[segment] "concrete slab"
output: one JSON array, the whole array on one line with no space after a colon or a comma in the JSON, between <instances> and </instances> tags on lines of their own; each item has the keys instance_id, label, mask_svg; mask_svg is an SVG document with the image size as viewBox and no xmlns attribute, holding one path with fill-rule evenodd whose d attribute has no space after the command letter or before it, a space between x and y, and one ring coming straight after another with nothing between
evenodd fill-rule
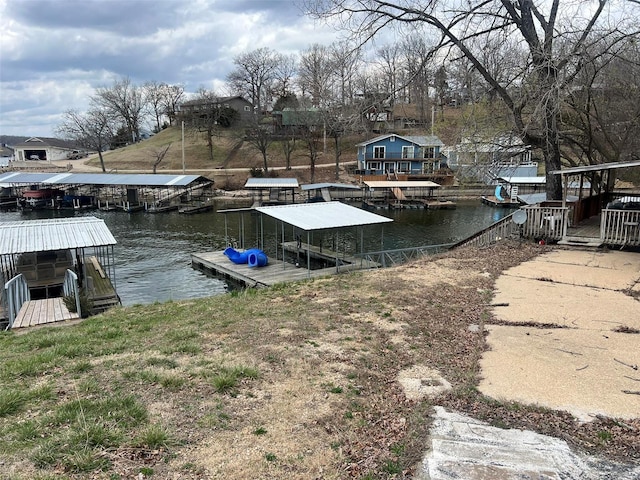
<instances>
[{"instance_id":1,"label":"concrete slab","mask_svg":"<svg viewBox=\"0 0 640 480\"><path fill-rule=\"evenodd\" d=\"M599 332L588 330L540 329L530 327L488 326L490 351L485 352L481 360L482 380L478 389L484 394L494 398L544 406L549 408L568 411L582 420L591 420L596 415L625 418L636 418L640 413L640 395L623 393L626 391L637 391L640 379L640 372L626 365L640 365L640 336L636 334L610 333L606 337Z\"/></svg>"},{"instance_id":2,"label":"concrete slab","mask_svg":"<svg viewBox=\"0 0 640 480\"><path fill-rule=\"evenodd\" d=\"M607 478L625 480L637 479L640 475L640 467L633 468L601 461L595 458L582 457L573 452L564 441L529 431L496 428L470 417L446 411L443 407L435 407L434 422L431 429L431 448L424 458L416 477L420 480L445 480L456 479L475 480L518 479L552 479L599 480Z\"/></svg>"},{"instance_id":3,"label":"concrete slab","mask_svg":"<svg viewBox=\"0 0 640 480\"><path fill-rule=\"evenodd\" d=\"M558 250L540 256L533 260L507 270L504 274L513 277L520 277L560 283L618 290L630 289L637 285L640 280L640 255L628 252L619 252L609 251L605 253L599 253L565 250Z\"/></svg>"},{"instance_id":4,"label":"concrete slab","mask_svg":"<svg viewBox=\"0 0 640 480\"><path fill-rule=\"evenodd\" d=\"M555 324L572 328L599 330L605 334L619 327L624 326L640 330L640 301L629 295L607 289L570 285L527 278L515 277L506 274L496 279L493 303L505 306L493 308L495 317L503 322L534 322L542 324Z\"/></svg>"}]
</instances>

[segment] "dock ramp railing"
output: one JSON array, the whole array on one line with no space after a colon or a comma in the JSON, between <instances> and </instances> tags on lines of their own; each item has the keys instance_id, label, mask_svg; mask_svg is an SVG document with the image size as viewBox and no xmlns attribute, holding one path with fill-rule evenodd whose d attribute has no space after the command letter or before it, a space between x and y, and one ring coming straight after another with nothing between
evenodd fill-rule
<instances>
[{"instance_id":1,"label":"dock ramp railing","mask_svg":"<svg viewBox=\"0 0 640 480\"><path fill-rule=\"evenodd\" d=\"M78 278L76 273L69 269L66 269L65 276L63 284L63 292L66 297L72 297L75 299L76 307L76 312L78 317L82 317L80 295L78 284Z\"/></svg>"},{"instance_id":2,"label":"dock ramp railing","mask_svg":"<svg viewBox=\"0 0 640 480\"><path fill-rule=\"evenodd\" d=\"M6 295L8 320L7 330L11 329L16 318L23 304L30 300L30 293L28 285L23 275L20 273L4 284L4 287Z\"/></svg>"},{"instance_id":3,"label":"dock ramp railing","mask_svg":"<svg viewBox=\"0 0 640 480\"><path fill-rule=\"evenodd\" d=\"M424 246L364 253L362 254L355 254L354 256L361 259L363 265L368 265L386 268L407 262L411 260L426 256L437 254L450 249L453 244L440 244L438 245L428 245Z\"/></svg>"},{"instance_id":4,"label":"dock ramp railing","mask_svg":"<svg viewBox=\"0 0 640 480\"><path fill-rule=\"evenodd\" d=\"M513 222L513 212L500 220L481 230L461 241L452 245L451 249L465 246L486 247L506 238L510 238L520 234L520 227Z\"/></svg>"}]
</instances>

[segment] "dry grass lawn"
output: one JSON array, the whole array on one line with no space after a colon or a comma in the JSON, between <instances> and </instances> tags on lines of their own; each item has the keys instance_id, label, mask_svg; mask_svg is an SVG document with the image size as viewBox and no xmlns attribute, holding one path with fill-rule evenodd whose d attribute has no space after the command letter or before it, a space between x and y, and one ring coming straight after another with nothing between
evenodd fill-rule
<instances>
[{"instance_id":1,"label":"dry grass lawn","mask_svg":"<svg viewBox=\"0 0 640 480\"><path fill-rule=\"evenodd\" d=\"M504 244L485 249L462 249L395 268L348 274L313 281L204 299L116 309L72 327L0 335L3 360L0 370L0 398L10 398L9 391L23 391L22 404L0 411L0 478L22 479L43 478L134 478L141 473L147 478L215 479L240 478L286 479L407 478L424 455L433 405L443 405L500 426L526 428L568 439L575 447L629 461L640 461L640 418L621 422L603 417L586 425L565 413L532 406L495 401L478 393L480 357L487 347L482 327L492 322L491 309L493 283L502 270L534 257L546 246ZM121 397L139 407L126 415L120 406L94 412L94 406ZM86 424L116 427L118 439L99 435ZM73 441L79 442L72 453L65 447ZM77 404L83 408L74 415L67 414ZM445 380L453 388L444 392ZM78 438L71 433L87 431Z\"/></svg>"}]
</instances>

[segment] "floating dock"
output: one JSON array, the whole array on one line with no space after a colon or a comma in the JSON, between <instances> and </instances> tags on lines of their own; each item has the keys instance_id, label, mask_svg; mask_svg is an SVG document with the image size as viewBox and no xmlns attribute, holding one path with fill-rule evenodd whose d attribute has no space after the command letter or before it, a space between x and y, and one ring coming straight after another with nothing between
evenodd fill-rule
<instances>
[{"instance_id":1,"label":"floating dock","mask_svg":"<svg viewBox=\"0 0 640 480\"><path fill-rule=\"evenodd\" d=\"M362 266L358 263L349 263L320 269L310 270L303 263L298 267L291 263L269 259L269 264L262 267L250 267L246 264L235 264L221 251L192 254L192 266L197 269L213 275L228 279L247 287L263 288L277 284L327 276L367 268L373 268L373 266ZM326 255L322 255L329 259L336 259Z\"/></svg>"}]
</instances>

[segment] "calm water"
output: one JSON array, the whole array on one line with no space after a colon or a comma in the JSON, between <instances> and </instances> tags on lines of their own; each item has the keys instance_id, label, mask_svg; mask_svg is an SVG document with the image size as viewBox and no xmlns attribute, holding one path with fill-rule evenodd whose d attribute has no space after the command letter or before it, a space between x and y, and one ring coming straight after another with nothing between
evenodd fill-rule
<instances>
[{"instance_id":1,"label":"calm water","mask_svg":"<svg viewBox=\"0 0 640 480\"><path fill-rule=\"evenodd\" d=\"M176 212L156 214L95 211L83 213L104 219L117 241L115 251L117 288L124 305L203 297L226 292L227 285L224 281L209 277L191 267L190 254L225 249L225 215L210 212L194 215L181 215ZM450 243L460 240L489 225L510 212L506 209L496 209L484 205L479 201L459 202L457 210L403 210L393 211L377 210L375 213L393 218L395 222L384 225L384 249L390 249ZM256 238L256 219L251 215L245 214L243 219L236 214L227 216L227 230L232 240L236 240L243 228L248 244ZM42 211L25 214L14 212L0 212L0 222L75 215L73 212L60 212ZM366 232L365 251L381 250L381 231L369 228ZM273 240L276 233L265 224L265 251ZM246 244L247 249L257 245Z\"/></svg>"}]
</instances>

